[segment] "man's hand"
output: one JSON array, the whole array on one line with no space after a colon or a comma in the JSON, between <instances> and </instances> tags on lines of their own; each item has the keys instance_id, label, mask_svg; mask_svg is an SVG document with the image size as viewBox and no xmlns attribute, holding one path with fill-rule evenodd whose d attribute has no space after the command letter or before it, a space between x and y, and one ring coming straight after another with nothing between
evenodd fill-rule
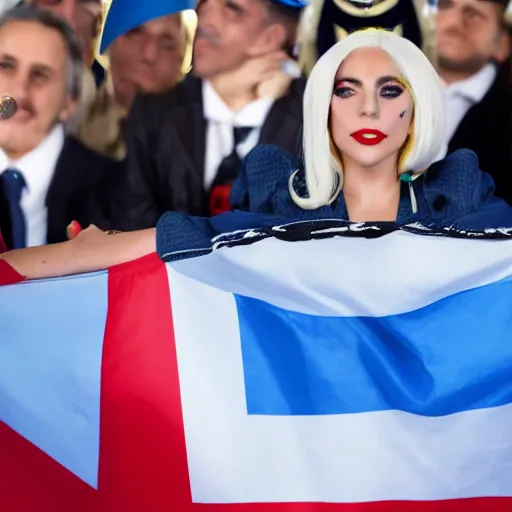
<instances>
[{"instance_id":1,"label":"man's hand","mask_svg":"<svg viewBox=\"0 0 512 512\"><path fill-rule=\"evenodd\" d=\"M214 83L215 87L220 94L227 97L239 95L255 93L258 97L265 95L282 94L283 82L286 90L292 77L283 71L283 66L288 57L284 51L278 51L247 60L240 68L233 72L216 77ZM271 83L275 85L279 84L279 87L271 86Z\"/></svg>"}]
</instances>

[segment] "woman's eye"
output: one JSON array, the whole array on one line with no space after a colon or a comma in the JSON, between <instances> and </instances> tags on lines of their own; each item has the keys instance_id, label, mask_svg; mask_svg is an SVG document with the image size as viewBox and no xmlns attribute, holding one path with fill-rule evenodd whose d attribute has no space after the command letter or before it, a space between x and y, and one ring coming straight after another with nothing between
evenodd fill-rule
<instances>
[{"instance_id":1,"label":"woman's eye","mask_svg":"<svg viewBox=\"0 0 512 512\"><path fill-rule=\"evenodd\" d=\"M404 91L400 86L385 86L381 89L380 95L384 98L396 98L400 96Z\"/></svg>"},{"instance_id":2,"label":"woman's eye","mask_svg":"<svg viewBox=\"0 0 512 512\"><path fill-rule=\"evenodd\" d=\"M349 88L350 87L339 86L334 89L334 94L339 97L344 98L346 98L352 96L354 92L353 89Z\"/></svg>"}]
</instances>

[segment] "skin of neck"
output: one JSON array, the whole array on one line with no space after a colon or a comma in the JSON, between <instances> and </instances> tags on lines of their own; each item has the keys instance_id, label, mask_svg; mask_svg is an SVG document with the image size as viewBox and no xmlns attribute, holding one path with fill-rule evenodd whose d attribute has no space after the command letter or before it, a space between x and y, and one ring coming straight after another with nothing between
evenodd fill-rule
<instances>
[{"instance_id":1,"label":"skin of neck","mask_svg":"<svg viewBox=\"0 0 512 512\"><path fill-rule=\"evenodd\" d=\"M379 205L386 205L399 200L400 192L400 182L398 176L397 164L398 154L393 154L384 161L370 168L362 166L353 160L347 157L343 157L343 190L344 198L348 208L352 205L362 208L374 208Z\"/></svg>"},{"instance_id":2,"label":"skin of neck","mask_svg":"<svg viewBox=\"0 0 512 512\"><path fill-rule=\"evenodd\" d=\"M38 144L27 147L19 148L12 148L6 147L2 149L10 161L16 161L22 158L29 153L33 151L42 143L44 139L42 139Z\"/></svg>"},{"instance_id":3,"label":"skin of neck","mask_svg":"<svg viewBox=\"0 0 512 512\"><path fill-rule=\"evenodd\" d=\"M61 123L59 120L56 120L52 126L49 129L45 136L41 139L35 144L29 146L21 147L6 147L2 148L4 152L8 159L12 161L16 161L22 158L29 153L33 151L46 140L56 126Z\"/></svg>"},{"instance_id":4,"label":"skin of neck","mask_svg":"<svg viewBox=\"0 0 512 512\"><path fill-rule=\"evenodd\" d=\"M240 82L240 73L237 69L232 71L223 73L210 77L209 80L216 92L230 109L236 112L240 111L250 103L254 101L258 98L257 93L257 84L245 87Z\"/></svg>"}]
</instances>

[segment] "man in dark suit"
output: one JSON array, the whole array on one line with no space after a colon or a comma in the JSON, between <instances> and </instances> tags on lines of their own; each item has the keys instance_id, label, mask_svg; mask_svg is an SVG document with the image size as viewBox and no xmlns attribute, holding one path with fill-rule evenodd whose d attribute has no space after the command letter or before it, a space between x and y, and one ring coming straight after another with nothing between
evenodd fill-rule
<instances>
[{"instance_id":1,"label":"man in dark suit","mask_svg":"<svg viewBox=\"0 0 512 512\"><path fill-rule=\"evenodd\" d=\"M110 194L114 186L118 164L93 153L76 140L65 135L63 125L73 113L79 95L83 63L80 44L74 33L64 21L50 13L32 6L20 6L4 14L0 21L0 91L13 97L17 102L18 110L10 119L0 121L0 227L9 248L33 246L66 240L66 226L75 219L82 225L93 223L108 227Z\"/></svg>"},{"instance_id":2,"label":"man in dark suit","mask_svg":"<svg viewBox=\"0 0 512 512\"><path fill-rule=\"evenodd\" d=\"M305 81L297 76L293 78L282 67L293 63L289 58L293 51L302 4L301 0L201 0L197 8L198 27L194 43L193 72L172 91L159 95L140 96L135 100L126 124L127 174L129 181L125 217L120 224L123 229L136 229L154 226L162 212L173 210L198 215L216 214L229 208L229 192L242 158L258 143L277 145L293 153L298 151L302 116L302 99Z\"/></svg>"},{"instance_id":3,"label":"man in dark suit","mask_svg":"<svg viewBox=\"0 0 512 512\"><path fill-rule=\"evenodd\" d=\"M510 33L504 22L504 13L508 0L440 0L436 19L438 72L446 84L446 94L448 119L447 140L449 153L461 148L471 149L477 154L481 168L492 176L496 185L496 194L512 204L512 98L508 77L503 64L510 54Z\"/></svg>"}]
</instances>

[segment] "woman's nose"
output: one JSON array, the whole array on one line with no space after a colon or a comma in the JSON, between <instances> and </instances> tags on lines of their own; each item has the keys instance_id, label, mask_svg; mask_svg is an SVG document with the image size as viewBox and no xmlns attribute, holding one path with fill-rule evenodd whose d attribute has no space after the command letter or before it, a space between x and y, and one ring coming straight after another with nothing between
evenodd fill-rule
<instances>
[{"instance_id":1,"label":"woman's nose","mask_svg":"<svg viewBox=\"0 0 512 512\"><path fill-rule=\"evenodd\" d=\"M375 94L364 94L363 100L360 111L360 116L373 117L378 117L380 113L378 98Z\"/></svg>"}]
</instances>

